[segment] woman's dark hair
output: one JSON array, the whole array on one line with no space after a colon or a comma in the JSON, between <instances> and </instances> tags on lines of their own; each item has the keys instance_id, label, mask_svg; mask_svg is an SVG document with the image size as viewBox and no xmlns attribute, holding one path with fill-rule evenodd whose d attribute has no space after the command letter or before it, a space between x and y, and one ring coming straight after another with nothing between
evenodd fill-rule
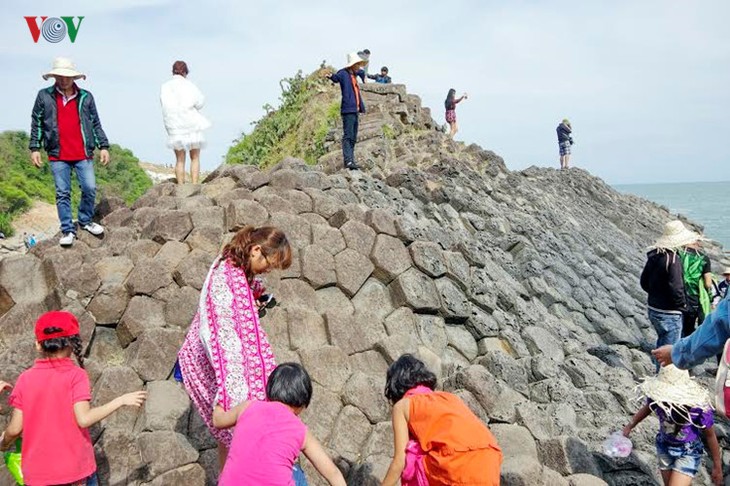
<instances>
[{"instance_id":1,"label":"woman's dark hair","mask_svg":"<svg viewBox=\"0 0 730 486\"><path fill-rule=\"evenodd\" d=\"M84 369L83 344L79 334L71 336L47 339L40 342L41 349L44 355L49 356L55 355L67 348L72 348L72 351L80 367ZM43 329L43 334L52 334L63 331L61 328L55 327L50 327Z\"/></svg>"},{"instance_id":2,"label":"woman's dark hair","mask_svg":"<svg viewBox=\"0 0 730 486\"><path fill-rule=\"evenodd\" d=\"M179 61L179 60L175 62L174 63L172 67L172 74L174 75L178 75L187 76L189 72L189 70L187 64L183 61Z\"/></svg>"},{"instance_id":3,"label":"woman's dark hair","mask_svg":"<svg viewBox=\"0 0 730 486\"><path fill-rule=\"evenodd\" d=\"M445 101L445 108L448 110L454 109L455 104L454 101L456 93L455 89L451 88L448 92L447 97Z\"/></svg>"},{"instance_id":4,"label":"woman's dark hair","mask_svg":"<svg viewBox=\"0 0 730 486\"><path fill-rule=\"evenodd\" d=\"M437 379L434 373L429 370L424 363L410 354L404 354L397 359L387 370L385 392L385 397L393 404L399 401L405 394L409 390L419 385L422 385L434 390L437 383Z\"/></svg>"},{"instance_id":5,"label":"woman's dark hair","mask_svg":"<svg viewBox=\"0 0 730 486\"><path fill-rule=\"evenodd\" d=\"M290 362L281 364L275 368L269 377L266 390L268 400L282 403L292 407L308 407L311 401L313 391L310 377L304 367L297 363Z\"/></svg>"},{"instance_id":6,"label":"woman's dark hair","mask_svg":"<svg viewBox=\"0 0 730 486\"><path fill-rule=\"evenodd\" d=\"M222 256L227 259L235 266L243 269L246 276L250 283L254 277L250 268L250 253L254 246L259 245L263 254L274 268L281 269L287 269L291 264L292 258L290 245L286 236L282 231L274 227L265 227L255 228L251 226L247 226L237 232L231 241L223 248Z\"/></svg>"}]
</instances>

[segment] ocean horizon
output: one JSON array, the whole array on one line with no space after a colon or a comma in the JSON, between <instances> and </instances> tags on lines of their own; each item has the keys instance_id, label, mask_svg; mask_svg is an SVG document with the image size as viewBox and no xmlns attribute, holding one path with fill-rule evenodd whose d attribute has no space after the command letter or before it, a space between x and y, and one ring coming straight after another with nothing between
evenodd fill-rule
<instances>
[{"instance_id":1,"label":"ocean horizon","mask_svg":"<svg viewBox=\"0 0 730 486\"><path fill-rule=\"evenodd\" d=\"M705 236L722 244L725 250L730 249L730 195L730 180L720 182L693 182L641 184L620 184L612 185L618 192L633 194L667 207L674 214L680 214L703 226Z\"/></svg>"}]
</instances>

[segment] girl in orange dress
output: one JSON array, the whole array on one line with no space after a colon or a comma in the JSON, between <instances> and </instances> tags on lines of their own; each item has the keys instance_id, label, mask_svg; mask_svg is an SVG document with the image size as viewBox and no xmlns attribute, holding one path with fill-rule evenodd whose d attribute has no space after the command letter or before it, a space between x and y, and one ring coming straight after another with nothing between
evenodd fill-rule
<instances>
[{"instance_id":1,"label":"girl in orange dress","mask_svg":"<svg viewBox=\"0 0 730 486\"><path fill-rule=\"evenodd\" d=\"M392 417L394 436L394 458L382 483L383 486L396 486L401 479L403 485L414 486L490 486L499 485L502 453L494 437L489 430L459 398L451 393L435 391L437 379L424 363L409 354L405 354L392 364L387 371L385 395L393 404Z\"/></svg>"}]
</instances>

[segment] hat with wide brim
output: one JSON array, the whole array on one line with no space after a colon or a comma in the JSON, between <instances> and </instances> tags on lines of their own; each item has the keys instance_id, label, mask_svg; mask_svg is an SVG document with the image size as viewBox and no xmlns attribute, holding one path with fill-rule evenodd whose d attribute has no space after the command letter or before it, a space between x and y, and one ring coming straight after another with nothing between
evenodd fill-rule
<instances>
[{"instance_id":1,"label":"hat with wide brim","mask_svg":"<svg viewBox=\"0 0 730 486\"><path fill-rule=\"evenodd\" d=\"M692 231L685 227L683 223L678 220L668 222L665 226L663 233L657 240L652 247L653 248L675 249L695 243L704 239L699 233Z\"/></svg>"},{"instance_id":2,"label":"hat with wide brim","mask_svg":"<svg viewBox=\"0 0 730 486\"><path fill-rule=\"evenodd\" d=\"M722 275L730 275L730 267L726 267L722 273Z\"/></svg>"},{"instance_id":3,"label":"hat with wide brim","mask_svg":"<svg viewBox=\"0 0 730 486\"><path fill-rule=\"evenodd\" d=\"M347 63L344 68L348 68L354 66L355 64L362 63L366 63L366 61L359 56L356 52L352 52L347 55Z\"/></svg>"},{"instance_id":4,"label":"hat with wide brim","mask_svg":"<svg viewBox=\"0 0 730 486\"><path fill-rule=\"evenodd\" d=\"M86 79L86 75L78 71L74 63L69 59L61 57L54 59L52 70L42 75L43 79L47 80L51 77L60 76L73 78L74 80L79 79Z\"/></svg>"},{"instance_id":5,"label":"hat with wide brim","mask_svg":"<svg viewBox=\"0 0 730 486\"><path fill-rule=\"evenodd\" d=\"M661 368L657 375L646 379L637 387L641 395L640 399L648 398L667 411L676 410L681 407L698 408L712 408L712 399L710 393L698 383L691 379L688 371L678 369L673 364Z\"/></svg>"}]
</instances>

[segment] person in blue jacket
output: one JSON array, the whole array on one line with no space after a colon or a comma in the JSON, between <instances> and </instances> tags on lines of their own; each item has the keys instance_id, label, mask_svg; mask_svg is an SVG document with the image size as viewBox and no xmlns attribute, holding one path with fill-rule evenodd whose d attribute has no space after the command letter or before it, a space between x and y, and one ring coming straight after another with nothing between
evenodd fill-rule
<instances>
[{"instance_id":1,"label":"person in blue jacket","mask_svg":"<svg viewBox=\"0 0 730 486\"><path fill-rule=\"evenodd\" d=\"M389 71L386 65L381 68L380 74L368 74L366 75L368 79L373 79L376 83L385 84L389 84L392 82L391 78L388 74Z\"/></svg>"},{"instance_id":2,"label":"person in blue jacket","mask_svg":"<svg viewBox=\"0 0 730 486\"><path fill-rule=\"evenodd\" d=\"M333 74L327 72L326 77L333 82L340 85L342 95L341 106L341 114L343 125L343 133L342 144L344 167L351 170L360 170L355 161L354 152L357 136L360 112L365 114L366 110L356 78L360 77L364 82L365 74L362 68L366 62L356 53L350 53L347 57L347 65Z\"/></svg>"},{"instance_id":3,"label":"person in blue jacket","mask_svg":"<svg viewBox=\"0 0 730 486\"><path fill-rule=\"evenodd\" d=\"M572 127L568 119L566 118L559 124L556 130L559 144L560 164L562 169L568 169L571 152L571 147L574 142L572 136Z\"/></svg>"},{"instance_id":4,"label":"person in blue jacket","mask_svg":"<svg viewBox=\"0 0 730 486\"><path fill-rule=\"evenodd\" d=\"M724 344L730 337L730 301L727 295L712 312L708 315L703 322L693 333L671 345L662 346L652 351L652 354L662 366L672 364L681 369L689 369L699 364L711 356L715 356L722 352Z\"/></svg>"}]
</instances>

